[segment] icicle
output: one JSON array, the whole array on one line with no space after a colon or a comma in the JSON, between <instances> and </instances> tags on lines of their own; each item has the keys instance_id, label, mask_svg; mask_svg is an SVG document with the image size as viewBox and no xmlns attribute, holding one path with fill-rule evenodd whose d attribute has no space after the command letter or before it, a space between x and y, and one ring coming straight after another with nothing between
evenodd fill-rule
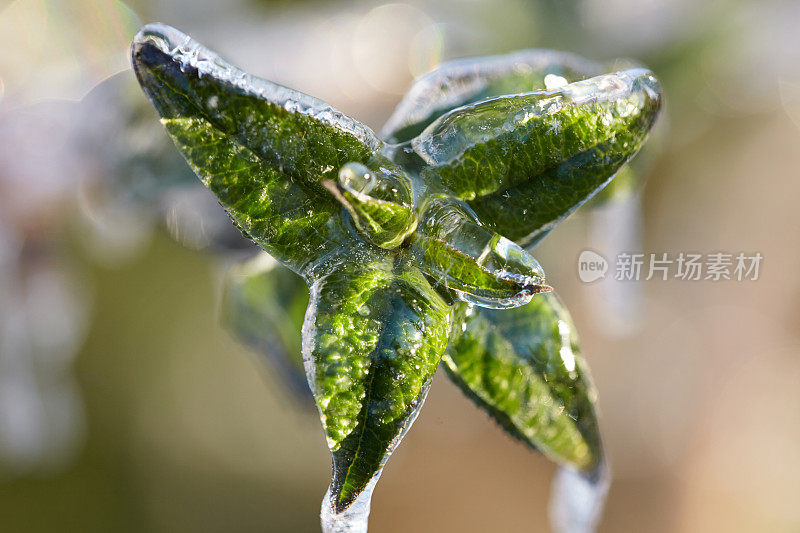
<instances>
[{"instance_id":1,"label":"icicle","mask_svg":"<svg viewBox=\"0 0 800 533\"><path fill-rule=\"evenodd\" d=\"M372 494L381 472L379 471L356 499L347 509L340 513L336 513L331 498L330 486L324 497L321 508L321 521L322 533L367 533Z\"/></svg>"},{"instance_id":2,"label":"icicle","mask_svg":"<svg viewBox=\"0 0 800 533\"><path fill-rule=\"evenodd\" d=\"M610 481L610 477L607 466L603 463L598 469L590 473L582 473L567 467L560 467L552 483L551 498L549 508L549 516L553 531L557 533L591 533L595 531L602 513Z\"/></svg>"}]
</instances>

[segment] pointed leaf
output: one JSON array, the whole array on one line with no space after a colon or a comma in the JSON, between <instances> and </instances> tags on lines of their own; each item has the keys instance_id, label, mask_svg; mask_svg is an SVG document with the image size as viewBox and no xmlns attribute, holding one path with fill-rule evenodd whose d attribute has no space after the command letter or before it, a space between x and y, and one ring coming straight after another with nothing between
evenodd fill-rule
<instances>
[{"instance_id":1,"label":"pointed leaf","mask_svg":"<svg viewBox=\"0 0 800 533\"><path fill-rule=\"evenodd\" d=\"M432 179L431 174L437 174L444 185L469 204L488 227L525 246L533 245L560 221L605 185L619 168L632 157L643 143L656 118L660 105L660 86L650 72L643 69L632 69L569 84L559 89L491 99L457 109L439 118L412 142L415 152L424 162L421 170L425 179Z\"/></svg>"},{"instance_id":2,"label":"pointed leaf","mask_svg":"<svg viewBox=\"0 0 800 533\"><path fill-rule=\"evenodd\" d=\"M194 169L215 193L237 223L254 239L275 257L297 271L302 271L313 258L325 253L333 243L344 244L348 239L339 222L341 207L320 184L322 180L336 177L341 166L350 161L365 162L381 147L381 143L369 129L319 100L244 73L174 28L157 24L144 27L133 41L132 62L140 84L164 120L165 124Z\"/></svg>"},{"instance_id":3,"label":"pointed leaf","mask_svg":"<svg viewBox=\"0 0 800 533\"><path fill-rule=\"evenodd\" d=\"M553 88L560 84L572 82L601 74L601 65L571 53L542 49L532 49L497 56L463 59L443 63L434 70L416 80L381 131L381 137L391 142L405 142L420 134L428 125L442 115L454 109L489 97L522 93Z\"/></svg>"},{"instance_id":4,"label":"pointed leaf","mask_svg":"<svg viewBox=\"0 0 800 533\"><path fill-rule=\"evenodd\" d=\"M308 291L302 278L280 265L267 254L263 253L250 260L231 268L225 279L221 313L224 324L237 339L268 359L272 366L293 392L306 399L310 398L302 356L301 330L308 301Z\"/></svg>"},{"instance_id":5,"label":"pointed leaf","mask_svg":"<svg viewBox=\"0 0 800 533\"><path fill-rule=\"evenodd\" d=\"M421 226L412 248L419 259L420 267L438 283L454 291L459 299L486 307L499 308L513 307L526 304L534 294L551 290L545 283L545 275L539 263L528 253L516 244L501 236L484 228L466 204L457 199L440 196L431 196L424 204Z\"/></svg>"},{"instance_id":6,"label":"pointed leaf","mask_svg":"<svg viewBox=\"0 0 800 533\"><path fill-rule=\"evenodd\" d=\"M555 461L586 471L593 469L601 462L600 440L594 406L596 396L586 364L579 351L574 326L565 308L553 292L534 297L526 306L504 311L462 307L459 319L454 320L453 337L443 361L451 377L475 403L490 413L509 433L542 452Z\"/></svg>"},{"instance_id":7,"label":"pointed leaf","mask_svg":"<svg viewBox=\"0 0 800 533\"><path fill-rule=\"evenodd\" d=\"M390 256L375 256L371 260L356 265L351 259L311 286L311 298L304 328L304 351L309 377L333 457L333 478L330 491L336 513L348 507L377 474L413 421L426 395L433 375L446 345L450 321L450 309L426 281L420 271Z\"/></svg>"}]
</instances>

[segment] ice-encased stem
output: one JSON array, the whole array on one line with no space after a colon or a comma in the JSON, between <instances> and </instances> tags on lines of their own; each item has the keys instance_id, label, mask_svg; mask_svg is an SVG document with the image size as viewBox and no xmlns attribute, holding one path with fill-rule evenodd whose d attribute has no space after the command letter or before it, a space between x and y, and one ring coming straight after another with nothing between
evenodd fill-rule
<instances>
[{"instance_id":1,"label":"ice-encased stem","mask_svg":"<svg viewBox=\"0 0 800 533\"><path fill-rule=\"evenodd\" d=\"M329 487L323 499L320 513L322 533L366 533L368 528L368 521L373 491L378 480L380 473L379 471L349 507L340 513L335 512L335 503L332 496L332 488Z\"/></svg>"},{"instance_id":2,"label":"ice-encased stem","mask_svg":"<svg viewBox=\"0 0 800 533\"><path fill-rule=\"evenodd\" d=\"M552 528L555 533L593 533L596 529L598 523L601 516L610 482L610 477L607 465L603 463L592 473L583 473L568 467L559 467L552 484L549 508L549 516Z\"/></svg>"}]
</instances>

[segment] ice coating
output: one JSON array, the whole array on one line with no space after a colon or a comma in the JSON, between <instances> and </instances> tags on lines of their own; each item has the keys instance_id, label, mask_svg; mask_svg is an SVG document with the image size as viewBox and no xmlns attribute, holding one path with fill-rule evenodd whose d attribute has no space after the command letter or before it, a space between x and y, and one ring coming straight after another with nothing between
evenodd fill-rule
<instances>
[{"instance_id":1,"label":"ice coating","mask_svg":"<svg viewBox=\"0 0 800 533\"><path fill-rule=\"evenodd\" d=\"M321 525L323 533L367 533L368 527L368 520L371 504L371 500L375 487L381 476L386 463L393 452L416 420L429 390L429 385L423 391L401 432L395 438L389 447L380 467L358 497L343 511L337 512L334 494L335 490L333 482L328 488L321 504Z\"/></svg>"},{"instance_id":2,"label":"ice coating","mask_svg":"<svg viewBox=\"0 0 800 533\"><path fill-rule=\"evenodd\" d=\"M450 329L450 308L413 264L388 252L365 264L347 256L328 274L310 285L310 300L303 329L303 354L309 383L315 398L333 460L333 471L329 503L333 513L339 515L351 507L378 474L418 414L446 345Z\"/></svg>"},{"instance_id":3,"label":"ice coating","mask_svg":"<svg viewBox=\"0 0 800 533\"><path fill-rule=\"evenodd\" d=\"M485 143L505 133L512 132L532 119L544 119L568 107L575 107L588 104L614 103L613 108L606 109L600 121L611 123L616 117L626 117L637 114L641 111L647 100L658 100L660 93L658 82L649 70L639 68L603 75L565 85L556 89L533 92L514 96L490 98L469 106L459 108L441 117L427 127L423 133L412 141L413 150L429 165L434 166L447 164L461 157L464 152L476 144ZM554 121L551 126L558 129L559 123ZM472 120L462 120L467 115Z\"/></svg>"},{"instance_id":4,"label":"ice coating","mask_svg":"<svg viewBox=\"0 0 800 533\"><path fill-rule=\"evenodd\" d=\"M386 160L385 164L376 164L366 165L359 163L347 163L340 169L338 179L339 185L345 190L352 194L362 195L382 201L388 201L404 205L410 206L414 203L412 179L400 168Z\"/></svg>"},{"instance_id":5,"label":"ice coating","mask_svg":"<svg viewBox=\"0 0 800 533\"><path fill-rule=\"evenodd\" d=\"M368 195L374 189L377 184L377 179L375 175L367 166L360 163L352 162L343 166L339 173L339 182L341 186L353 192Z\"/></svg>"},{"instance_id":6,"label":"ice coating","mask_svg":"<svg viewBox=\"0 0 800 533\"><path fill-rule=\"evenodd\" d=\"M396 132L412 124L421 122L437 113L480 97L490 84L508 75L543 78L549 74L561 77L567 74L568 78L593 76L602 72L599 64L570 53L544 49L530 49L502 55L479 58L460 59L443 63L434 70L418 78L380 131L381 138L390 138ZM527 86L528 91L541 87Z\"/></svg>"},{"instance_id":7,"label":"ice coating","mask_svg":"<svg viewBox=\"0 0 800 533\"><path fill-rule=\"evenodd\" d=\"M183 68L190 67L196 69L200 76L211 76L230 83L244 92L273 102L290 112L298 113L315 119L348 132L376 151L384 144L379 140L373 131L361 123L342 113L323 101L300 92L251 75L225 61L216 54L187 35L170 26L158 23L145 25L134 38L134 45L147 43L153 45L179 62Z\"/></svg>"},{"instance_id":8,"label":"ice coating","mask_svg":"<svg viewBox=\"0 0 800 533\"><path fill-rule=\"evenodd\" d=\"M486 227L525 247L533 246L552 228L606 185L620 167L633 157L645 141L659 113L661 103L660 86L650 72L644 69L632 69L569 84L553 90L490 98L454 110L440 117L411 142L402 145L406 157L419 168L423 181L431 182L436 179L457 197L466 201Z\"/></svg>"},{"instance_id":9,"label":"ice coating","mask_svg":"<svg viewBox=\"0 0 800 533\"><path fill-rule=\"evenodd\" d=\"M376 165L378 169L374 170L361 163L351 162L344 165L339 172L338 184L328 181L322 183L336 199L346 207L356 227L368 241L383 249L395 249L410 235L414 232L417 226L417 217L413 202L412 182L403 170L387 162L386 166Z\"/></svg>"},{"instance_id":10,"label":"ice coating","mask_svg":"<svg viewBox=\"0 0 800 533\"><path fill-rule=\"evenodd\" d=\"M594 533L601 516L610 482L610 477L607 465L602 465L597 471L591 474L585 474L568 467L559 467L551 486L551 497L549 507L549 516L552 528L555 533Z\"/></svg>"},{"instance_id":11,"label":"ice coating","mask_svg":"<svg viewBox=\"0 0 800 533\"><path fill-rule=\"evenodd\" d=\"M131 57L135 73L144 91L162 117L162 122L178 148L205 185L211 190L241 230L280 262L304 276L313 271L316 262L345 248L356 248L362 240L343 224L340 206L321 185L322 180L335 178L341 166L348 161L367 162L376 151L353 134L352 121L330 124L299 112L288 112L287 107L309 111L308 105L298 106L280 98L294 92L263 81L237 85L236 81L249 79L243 72L210 62L211 54L186 38L179 40L180 32L161 27L162 33L155 33L152 26L142 30L133 45ZM171 44L164 34L178 41ZM381 143L372 135L373 146ZM313 99L299 95L307 103Z\"/></svg>"},{"instance_id":12,"label":"ice coating","mask_svg":"<svg viewBox=\"0 0 800 533\"><path fill-rule=\"evenodd\" d=\"M380 475L380 471L372 480L353 503L343 512L337 513L331 502L332 498L332 492L330 486L322 501L320 517L322 533L366 533L368 529L368 521L372 495Z\"/></svg>"},{"instance_id":13,"label":"ice coating","mask_svg":"<svg viewBox=\"0 0 800 533\"><path fill-rule=\"evenodd\" d=\"M442 364L459 387L512 435L557 463L574 468L584 473L595 472L602 460L602 448L595 410L596 395L585 360L580 351L571 318L557 295L552 292L535 296L528 304L511 309L498 310L456 305L454 329Z\"/></svg>"},{"instance_id":14,"label":"ice coating","mask_svg":"<svg viewBox=\"0 0 800 533\"><path fill-rule=\"evenodd\" d=\"M452 290L459 299L484 307L495 308L509 308L527 304L534 294L552 290L545 283L544 271L535 258L515 243L483 227L467 205L453 198L435 197L426 201L421 220L421 226L414 249L423 259L429 274L440 284Z\"/></svg>"}]
</instances>

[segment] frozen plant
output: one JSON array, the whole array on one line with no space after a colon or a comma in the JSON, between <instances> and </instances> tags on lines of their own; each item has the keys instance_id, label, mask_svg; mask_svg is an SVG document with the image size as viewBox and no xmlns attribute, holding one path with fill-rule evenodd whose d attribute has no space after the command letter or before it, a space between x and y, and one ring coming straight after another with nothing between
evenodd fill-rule
<instances>
[{"instance_id":1,"label":"frozen plant","mask_svg":"<svg viewBox=\"0 0 800 533\"><path fill-rule=\"evenodd\" d=\"M380 137L364 125L315 98L244 73L177 30L163 25L148 25L136 36L131 54L135 73L179 150L244 234L308 283L310 296L302 328L302 364L321 418L333 460L333 477L322 505L322 528L326 532L366 531L371 494L389 457L417 416L440 361L457 385L511 434L564 466L552 512L557 528L590 529L602 503L605 469L594 407L595 395L570 316L545 281L544 270L528 251L558 223L606 185L642 145L658 114L662 92L652 73L640 67L602 75L599 65L568 54L540 50L451 63L418 80L394 113ZM268 319L269 291L258 292L276 271L261 259L241 271L230 297L244 336L258 342L258 321L246 321L249 309ZM296 305L291 297L282 299L288 308ZM292 323L290 312L278 318Z\"/></svg>"}]
</instances>

